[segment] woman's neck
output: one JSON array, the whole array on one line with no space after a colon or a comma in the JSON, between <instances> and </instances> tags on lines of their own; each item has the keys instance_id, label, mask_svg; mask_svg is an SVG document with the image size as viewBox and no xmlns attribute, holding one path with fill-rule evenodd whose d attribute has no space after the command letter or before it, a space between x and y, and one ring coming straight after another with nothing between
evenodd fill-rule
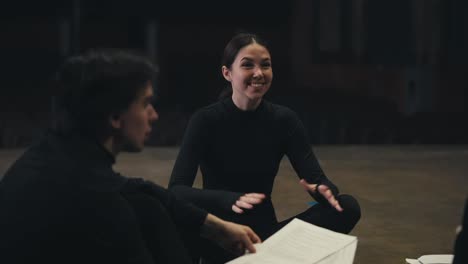
<instances>
[{"instance_id":1,"label":"woman's neck","mask_svg":"<svg viewBox=\"0 0 468 264\"><path fill-rule=\"evenodd\" d=\"M262 100L262 98L258 98L257 100L252 100L246 97L235 96L237 95L233 93L232 98L233 102L237 108L243 111L252 111L256 109L260 104Z\"/></svg>"}]
</instances>

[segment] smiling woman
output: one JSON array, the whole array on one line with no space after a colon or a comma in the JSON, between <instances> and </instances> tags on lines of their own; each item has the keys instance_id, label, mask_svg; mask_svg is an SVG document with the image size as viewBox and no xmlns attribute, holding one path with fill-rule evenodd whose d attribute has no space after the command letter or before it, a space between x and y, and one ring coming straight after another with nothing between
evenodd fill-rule
<instances>
[{"instance_id":1,"label":"smiling woman","mask_svg":"<svg viewBox=\"0 0 468 264\"><path fill-rule=\"evenodd\" d=\"M233 100L238 107L244 111L253 110L257 108L266 92L269 90L273 76L270 54L266 47L254 41L252 44L248 45L241 49L233 62L229 66L223 65L222 68L222 72L225 79L231 83L233 94Z\"/></svg>"},{"instance_id":2,"label":"smiling woman","mask_svg":"<svg viewBox=\"0 0 468 264\"><path fill-rule=\"evenodd\" d=\"M303 125L297 114L288 108L269 102L263 98L270 88L273 77L271 56L266 44L257 35L241 33L233 37L225 48L221 68L223 77L230 83L230 96L223 98L218 102L201 109L193 115L187 127L182 145L173 169L169 186L177 194L214 214L234 222L241 223L249 226L264 239L296 217L300 219L338 232L349 233L360 218L360 208L356 200L350 195L339 195L338 188L326 177L312 151ZM306 189L319 203L302 213L278 223L271 198L274 180L278 171L279 165L284 155L287 155L299 178L298 189ZM213 253L209 263L223 263L233 257L221 250L211 249ZM203 190L191 188L199 167L203 178Z\"/></svg>"}]
</instances>

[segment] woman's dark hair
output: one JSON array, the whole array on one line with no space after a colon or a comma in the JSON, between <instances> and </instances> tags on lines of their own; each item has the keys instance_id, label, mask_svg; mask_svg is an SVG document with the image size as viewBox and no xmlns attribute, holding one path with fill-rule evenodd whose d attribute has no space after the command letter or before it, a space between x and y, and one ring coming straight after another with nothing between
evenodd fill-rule
<instances>
[{"instance_id":1,"label":"woman's dark hair","mask_svg":"<svg viewBox=\"0 0 468 264\"><path fill-rule=\"evenodd\" d=\"M225 47L221 63L223 67L224 66L231 68L232 64L240 50L246 46L251 44L256 43L268 49L268 46L266 42L258 36L254 34L242 32L235 35L233 37L228 43Z\"/></svg>"},{"instance_id":2,"label":"woman's dark hair","mask_svg":"<svg viewBox=\"0 0 468 264\"><path fill-rule=\"evenodd\" d=\"M230 69L237 55L242 48L251 44L256 43L264 47L269 50L268 45L265 41L255 34L251 33L242 32L233 36L225 47L223 55L221 62L221 66L224 66ZM228 97L232 94L232 88L229 86L221 92L219 98L223 98Z\"/></svg>"},{"instance_id":3,"label":"woman's dark hair","mask_svg":"<svg viewBox=\"0 0 468 264\"><path fill-rule=\"evenodd\" d=\"M63 116L67 119L71 119L76 126L89 132L93 133L97 133L108 127L107 120L113 114L117 114L126 110L132 102L143 90L146 86L148 82L152 82L156 74L155 66L146 58L134 52L122 50L110 50L93 50L81 55L69 58L58 71L55 79L58 90L58 104Z\"/></svg>"}]
</instances>

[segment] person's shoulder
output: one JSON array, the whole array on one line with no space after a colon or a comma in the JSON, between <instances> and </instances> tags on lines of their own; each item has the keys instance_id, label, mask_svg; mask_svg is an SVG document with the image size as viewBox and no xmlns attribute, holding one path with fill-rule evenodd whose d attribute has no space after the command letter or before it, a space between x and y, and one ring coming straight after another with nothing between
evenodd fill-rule
<instances>
[{"instance_id":1,"label":"person's shoulder","mask_svg":"<svg viewBox=\"0 0 468 264\"><path fill-rule=\"evenodd\" d=\"M28 181L31 183L37 184L46 181L50 181L55 178L56 174L52 173L54 168L61 166L63 163L61 159L59 163L55 162L59 158L63 158L63 156L57 154L49 142L48 138L42 138L40 141L35 143L24 151L13 163L4 174L3 179L7 179L5 182L12 184L19 183L20 185L22 181Z\"/></svg>"}]
</instances>

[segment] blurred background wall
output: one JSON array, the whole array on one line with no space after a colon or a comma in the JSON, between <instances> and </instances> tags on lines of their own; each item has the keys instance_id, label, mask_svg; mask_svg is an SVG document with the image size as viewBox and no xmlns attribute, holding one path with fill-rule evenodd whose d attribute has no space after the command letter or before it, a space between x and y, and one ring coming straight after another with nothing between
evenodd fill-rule
<instances>
[{"instance_id":1,"label":"blurred background wall","mask_svg":"<svg viewBox=\"0 0 468 264\"><path fill-rule=\"evenodd\" d=\"M158 65L159 73L156 84L158 99L156 106L160 116L149 144L175 146L180 143L187 121L196 109L216 101L220 92L227 84L221 76L220 61L224 46L233 34L240 30L256 32L270 42L275 80L266 98L296 110L304 123L313 144L453 144L468 143L467 123L468 75L468 2L463 0L357 0L221 1L206 4L201 1L98 1L84 0L62 1L18 1L2 3L0 29L0 148L26 147L39 138L53 122L54 92L49 84L54 72L66 57L93 48L128 48L144 52Z\"/></svg>"}]
</instances>

